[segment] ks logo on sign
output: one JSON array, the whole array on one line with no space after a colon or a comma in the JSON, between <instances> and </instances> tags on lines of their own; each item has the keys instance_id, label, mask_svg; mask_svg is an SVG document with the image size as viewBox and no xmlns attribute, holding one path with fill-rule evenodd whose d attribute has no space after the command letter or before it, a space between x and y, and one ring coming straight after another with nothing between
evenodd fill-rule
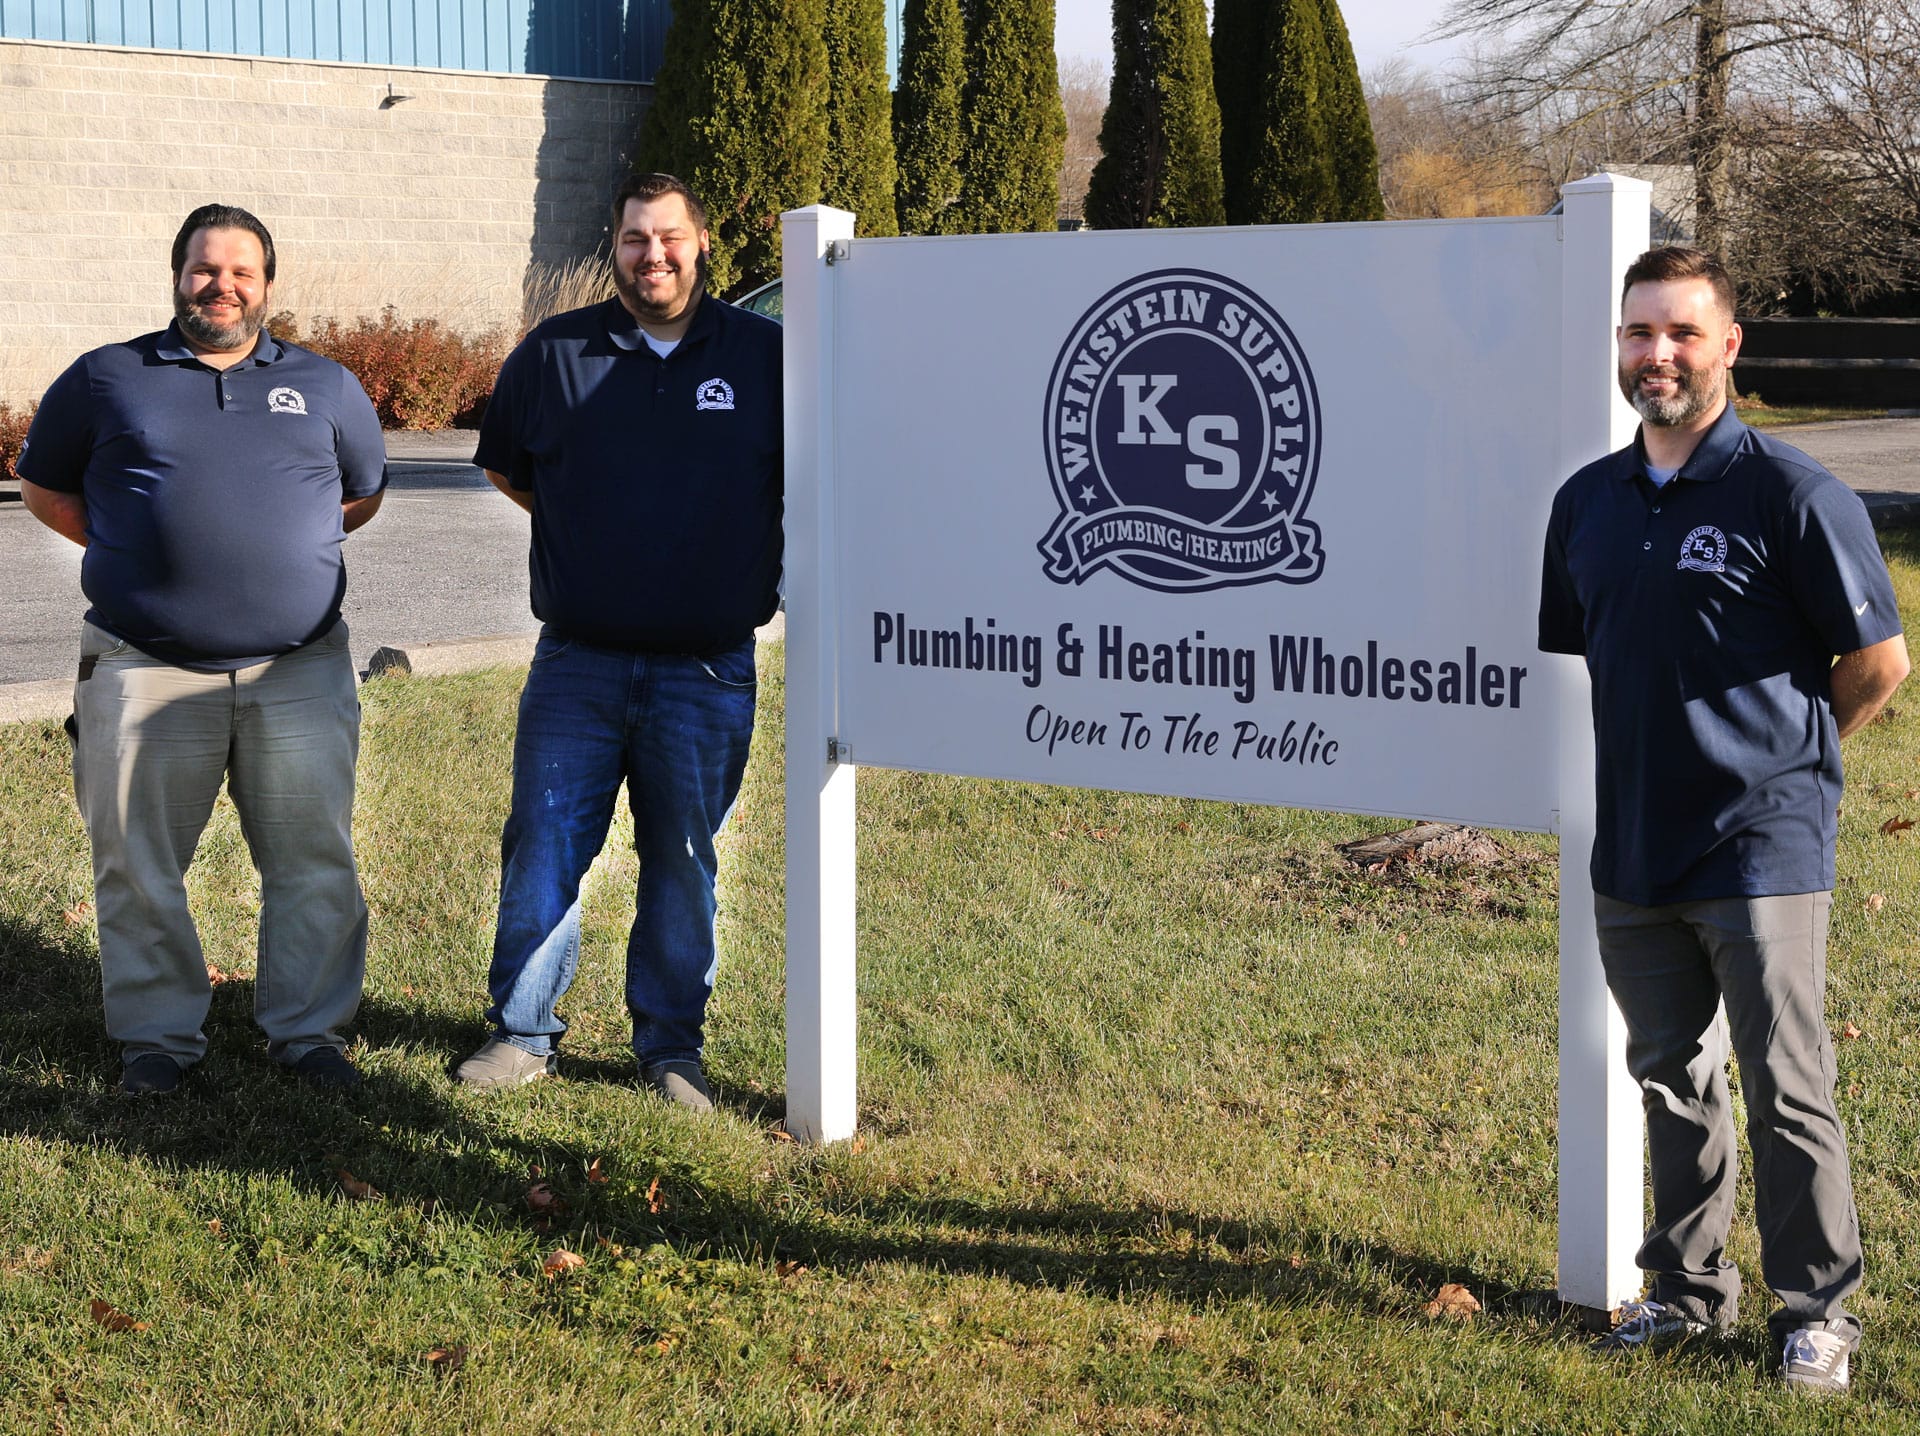
<instances>
[{"instance_id":1,"label":"ks logo on sign","mask_svg":"<svg viewBox=\"0 0 1920 1436\"><path fill-rule=\"evenodd\" d=\"M1062 513L1039 545L1050 579L1078 584L1103 566L1142 586L1169 591L1196 591L1268 581L1306 584L1321 575L1320 530L1303 517L1314 486L1320 451L1319 407L1313 379L1295 338L1276 312L1246 288L1221 276L1193 269L1142 274L1111 291L1087 311L1059 353L1048 387L1044 420L1049 472Z\"/></svg>"}]
</instances>

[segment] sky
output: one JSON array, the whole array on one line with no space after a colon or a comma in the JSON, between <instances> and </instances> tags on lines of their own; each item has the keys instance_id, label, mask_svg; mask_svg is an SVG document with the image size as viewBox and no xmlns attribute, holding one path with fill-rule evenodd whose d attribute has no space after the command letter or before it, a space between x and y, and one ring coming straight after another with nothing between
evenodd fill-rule
<instances>
[{"instance_id":1,"label":"sky","mask_svg":"<svg viewBox=\"0 0 1920 1436\"><path fill-rule=\"evenodd\" d=\"M1440 71L1460 49L1458 42L1418 44L1419 36L1438 21L1448 0L1343 0L1342 9L1362 74L1397 56L1419 68ZM1111 0L1057 0L1056 51L1062 60L1078 56L1111 60Z\"/></svg>"}]
</instances>

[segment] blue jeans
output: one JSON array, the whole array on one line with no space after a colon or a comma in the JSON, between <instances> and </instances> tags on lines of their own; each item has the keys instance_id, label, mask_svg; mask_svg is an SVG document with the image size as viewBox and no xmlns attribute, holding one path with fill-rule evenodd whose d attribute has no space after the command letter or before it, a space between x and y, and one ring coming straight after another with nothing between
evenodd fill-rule
<instances>
[{"instance_id":1,"label":"blue jeans","mask_svg":"<svg viewBox=\"0 0 1920 1436\"><path fill-rule=\"evenodd\" d=\"M633 1023L633 1050L642 1064L700 1057L704 1010L715 972L715 840L738 794L751 739L756 689L753 641L707 656L627 653L541 635L519 704L511 811L503 832L500 907L490 976L488 1019L503 1040L538 1056L550 1053L567 1028L553 1010L576 971L580 941L579 884L604 843L621 783L626 782L640 863L636 911L627 946L626 996Z\"/></svg>"}]
</instances>

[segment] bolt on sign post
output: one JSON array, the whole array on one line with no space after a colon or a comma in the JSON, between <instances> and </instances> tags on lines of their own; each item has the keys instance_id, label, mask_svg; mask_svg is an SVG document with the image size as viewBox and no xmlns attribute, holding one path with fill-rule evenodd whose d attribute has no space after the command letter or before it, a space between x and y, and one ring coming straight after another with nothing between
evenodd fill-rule
<instances>
[{"instance_id":1,"label":"bolt on sign post","mask_svg":"<svg viewBox=\"0 0 1920 1436\"><path fill-rule=\"evenodd\" d=\"M1636 1293L1642 1174L1639 1102L1621 1062L1625 1039L1600 975L1585 862L1593 831L1593 758L1584 667L1534 648L1541 546L1553 490L1578 466L1628 441L1635 422L1612 377L1619 277L1648 242L1649 185L1602 174L1565 187L1562 216L1459 221L853 240L853 215L817 206L784 215L787 525L788 1125L806 1141L845 1139L855 1129L855 766L864 765L1558 832L1563 839L1560 992L1560 1294L1601 1311Z\"/></svg>"}]
</instances>

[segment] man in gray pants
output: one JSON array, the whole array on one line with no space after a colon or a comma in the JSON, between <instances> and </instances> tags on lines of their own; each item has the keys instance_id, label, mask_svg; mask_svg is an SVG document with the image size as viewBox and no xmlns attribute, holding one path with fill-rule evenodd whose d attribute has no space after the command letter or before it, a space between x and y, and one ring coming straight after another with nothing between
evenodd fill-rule
<instances>
[{"instance_id":1,"label":"man in gray pants","mask_svg":"<svg viewBox=\"0 0 1920 1436\"><path fill-rule=\"evenodd\" d=\"M362 386L341 366L263 332L276 261L271 235L245 209L209 204L188 215L172 246L174 322L165 330L84 354L54 382L35 417L19 462L24 503L42 522L85 548L81 584L89 600L75 689L76 791L92 842L107 1032L122 1048L121 1090L130 1094L171 1092L204 1053L210 982L187 901L183 875L226 779L262 884L255 1013L275 1060L316 1086L346 1089L360 1081L341 1044L361 994L368 926L350 836L360 706L339 607L346 583L340 541L378 508L385 483L384 440Z\"/></svg>"},{"instance_id":2,"label":"man in gray pants","mask_svg":"<svg viewBox=\"0 0 1920 1436\"><path fill-rule=\"evenodd\" d=\"M1620 387L1644 420L1634 444L1579 471L1556 495L1546 545L1539 629L1542 650L1584 655L1593 681L1598 806L1592 872L1602 966L1628 1032L1627 1066L1643 1090L1655 1215L1637 1261L1650 1275L1648 1299L1627 1304L1605 1345L1619 1350L1662 1345L1735 1322L1741 1278L1725 1254L1738 1162L1725 1065L1731 1036L1748 1112L1764 1278L1783 1304L1770 1318L1786 1383L1799 1391L1846 1391L1861 1325L1843 1305L1864 1269L1843 1131L1834 1107L1835 1065L1825 1014L1825 951L1841 780L1839 740L1870 721L1909 671L1908 658L1889 578L1860 500L1806 455L1743 425L1726 401L1726 381L1740 344L1731 280L1715 258L1675 247L1647 252L1626 272L1619 337Z\"/></svg>"}]
</instances>

